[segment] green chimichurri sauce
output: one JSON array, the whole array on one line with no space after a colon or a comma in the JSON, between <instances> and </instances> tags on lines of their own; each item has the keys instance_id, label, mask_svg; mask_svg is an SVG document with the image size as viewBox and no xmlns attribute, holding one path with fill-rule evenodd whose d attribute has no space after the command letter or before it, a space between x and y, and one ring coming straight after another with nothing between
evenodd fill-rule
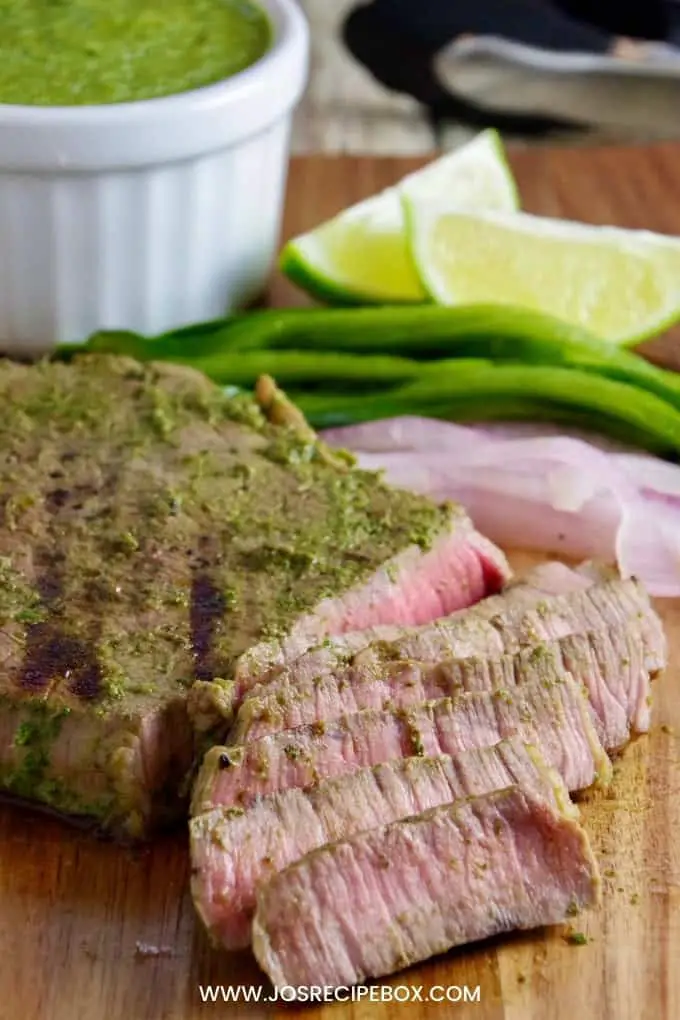
<instances>
[{"instance_id":1,"label":"green chimichurri sauce","mask_svg":"<svg viewBox=\"0 0 680 1020\"><path fill-rule=\"evenodd\" d=\"M109 104L167 96L216 83L250 66L266 52L270 42L270 25L264 12L250 0L0 0L0 103L40 106Z\"/></svg>"}]
</instances>

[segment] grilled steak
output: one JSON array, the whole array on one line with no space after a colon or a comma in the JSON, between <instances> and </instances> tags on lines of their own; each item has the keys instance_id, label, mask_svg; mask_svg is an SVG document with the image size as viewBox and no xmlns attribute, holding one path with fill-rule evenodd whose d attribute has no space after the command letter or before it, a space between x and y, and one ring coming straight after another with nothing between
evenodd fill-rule
<instances>
[{"instance_id":1,"label":"grilled steak","mask_svg":"<svg viewBox=\"0 0 680 1020\"><path fill-rule=\"evenodd\" d=\"M538 801L514 786L507 790L437 808L415 817L362 833L314 851L277 874L259 890L253 928L253 946L256 958L275 986L348 985L384 975L456 946L503 932L563 922L577 910L597 904L599 896L598 868L584 831L575 820L544 799Z\"/></svg>"},{"instance_id":2,"label":"grilled steak","mask_svg":"<svg viewBox=\"0 0 680 1020\"><path fill-rule=\"evenodd\" d=\"M255 687L240 705L228 742L238 743L319 721L328 722L364 709L404 708L464 691L502 690L539 680L550 681L568 673L587 688L602 742L608 750L620 748L629 740L631 725L638 733L649 729L650 711L649 703L650 683L639 640L627 630L613 633L603 631L571 636L523 649L514 655L492 655L450 660L433 665L398 660L348 664L329 675L294 683L295 664L280 679Z\"/></svg>"},{"instance_id":3,"label":"grilled steak","mask_svg":"<svg viewBox=\"0 0 680 1020\"><path fill-rule=\"evenodd\" d=\"M245 807L260 797L283 789L306 787L314 782L410 755L453 755L472 749L489 746L513 735L538 747L547 762L559 772L570 790L582 789L609 777L611 766L598 737L583 688L567 676L546 685L542 682L525 685L512 691L465 693L453 698L427 703L409 710L383 711L366 710L328 724L318 723L278 733L238 747L212 748L206 755L194 789L192 814L199 814L219 805Z\"/></svg>"},{"instance_id":4,"label":"grilled steak","mask_svg":"<svg viewBox=\"0 0 680 1020\"><path fill-rule=\"evenodd\" d=\"M608 632L615 643L624 641L627 633L634 634L639 642L646 671L654 676L666 665L666 644L662 626L643 587L634 580L623 581L593 572L574 571L558 563L551 563L531 571L527 576L510 584L503 593L480 602L472 611L459 612L418 629L383 628L333 639L303 655L286 669L273 671L270 678L295 683L331 675L350 662L363 665L396 660L409 660L432 664L447 660L479 656L487 658L516 653L525 647L591 632Z\"/></svg>"},{"instance_id":5,"label":"grilled steak","mask_svg":"<svg viewBox=\"0 0 680 1020\"><path fill-rule=\"evenodd\" d=\"M95 816L103 825L140 835L150 824L182 810L177 788L198 747L225 733L232 709L234 665L244 651L276 635L283 648L300 651L327 635L388 622L417 623L454 610L498 589L508 573L503 556L476 534L462 512L386 487L375 476L347 468L297 427L271 424L250 398L228 398L197 372L103 356L78 357L72 364L0 364L0 653L3 663L0 722L0 788L65 812Z\"/></svg>"},{"instance_id":6,"label":"grilled steak","mask_svg":"<svg viewBox=\"0 0 680 1020\"><path fill-rule=\"evenodd\" d=\"M558 774L546 766L537 751L514 739L487 748L464 753L456 757L406 758L319 783L308 790L291 789L261 799L245 810L222 807L194 818L190 824L193 899L197 909L214 941L232 950L249 945L257 887L278 871L319 847L453 801L516 785L536 797L551 800L567 813L578 815Z\"/></svg>"}]
</instances>

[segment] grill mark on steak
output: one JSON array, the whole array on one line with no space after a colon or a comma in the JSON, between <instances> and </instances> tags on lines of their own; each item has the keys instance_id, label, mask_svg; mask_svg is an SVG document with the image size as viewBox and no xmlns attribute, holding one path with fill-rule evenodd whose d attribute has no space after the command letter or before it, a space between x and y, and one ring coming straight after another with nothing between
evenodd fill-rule
<instances>
[{"instance_id":1,"label":"grill mark on steak","mask_svg":"<svg viewBox=\"0 0 680 1020\"><path fill-rule=\"evenodd\" d=\"M216 628L225 610L225 597L206 575L197 573L192 580L190 614L191 638L195 666L194 671L196 678L200 680L211 680L215 677L209 662Z\"/></svg>"},{"instance_id":2,"label":"grill mark on steak","mask_svg":"<svg viewBox=\"0 0 680 1020\"><path fill-rule=\"evenodd\" d=\"M62 488L57 488L46 493L45 498L46 505L49 510L56 512L66 506L70 497L70 493L68 489Z\"/></svg>"},{"instance_id":3,"label":"grill mark on steak","mask_svg":"<svg viewBox=\"0 0 680 1020\"><path fill-rule=\"evenodd\" d=\"M215 539L204 535L199 541L198 553L192 562L192 579L190 601L190 626L192 650L194 661L194 672L196 679L206 681L214 680L215 675L212 660L212 653L218 629L228 606L225 595L216 585L210 574L210 566L218 561L219 553Z\"/></svg>"},{"instance_id":4,"label":"grill mark on steak","mask_svg":"<svg viewBox=\"0 0 680 1020\"><path fill-rule=\"evenodd\" d=\"M48 687L51 681L62 676L67 680L69 692L84 700L90 700L98 696L101 688L102 672L93 646L59 630L52 621L30 625L27 637L27 649L20 681L24 688L35 692Z\"/></svg>"},{"instance_id":5,"label":"grill mark on steak","mask_svg":"<svg viewBox=\"0 0 680 1020\"><path fill-rule=\"evenodd\" d=\"M68 509L73 497L78 498L76 490L57 488L45 494L45 506L50 516L47 530L48 538L54 542L51 547L40 547L36 552L36 561L39 567L36 584L48 619L27 625L26 648L19 680L20 686L31 692L39 692L49 688L53 680L63 677L70 693L85 701L96 699L101 691L103 677L95 646L101 631L100 620L95 617L87 641L68 632L63 620L60 602L65 590L64 555L54 550L58 548L57 522L60 512Z\"/></svg>"}]
</instances>

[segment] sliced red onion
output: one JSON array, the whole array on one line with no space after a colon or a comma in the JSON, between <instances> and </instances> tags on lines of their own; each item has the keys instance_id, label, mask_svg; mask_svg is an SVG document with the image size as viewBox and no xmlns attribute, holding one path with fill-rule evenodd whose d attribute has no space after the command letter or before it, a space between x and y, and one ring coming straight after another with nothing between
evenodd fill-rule
<instances>
[{"instance_id":1,"label":"sliced red onion","mask_svg":"<svg viewBox=\"0 0 680 1020\"><path fill-rule=\"evenodd\" d=\"M617 562L623 577L634 576L642 580L650 592L658 597L674 598L680 595L680 508L661 501L644 498L623 506L620 525L617 536Z\"/></svg>"},{"instance_id":2,"label":"sliced red onion","mask_svg":"<svg viewBox=\"0 0 680 1020\"><path fill-rule=\"evenodd\" d=\"M616 457L617 465L623 469L627 476L639 491L649 498L668 503L680 510L680 467L650 456L641 454L626 454Z\"/></svg>"},{"instance_id":3,"label":"sliced red onion","mask_svg":"<svg viewBox=\"0 0 680 1020\"><path fill-rule=\"evenodd\" d=\"M488 441L490 437L485 437L483 431L447 422L415 416L402 416L394 418L326 430L323 434L324 440L330 445L368 452L376 452L402 450L459 448L462 442L474 442L477 446Z\"/></svg>"},{"instance_id":4,"label":"sliced red onion","mask_svg":"<svg viewBox=\"0 0 680 1020\"><path fill-rule=\"evenodd\" d=\"M441 501L448 499L465 504L477 526L498 544L616 563L623 576L638 576L655 596L680 596L680 468L644 454L612 451L582 439L532 425L519 432L514 426L466 427L420 418L401 418L330 431L323 436L329 444L345 446L357 454L360 466L370 470L383 470L390 484L423 493Z\"/></svg>"}]
</instances>

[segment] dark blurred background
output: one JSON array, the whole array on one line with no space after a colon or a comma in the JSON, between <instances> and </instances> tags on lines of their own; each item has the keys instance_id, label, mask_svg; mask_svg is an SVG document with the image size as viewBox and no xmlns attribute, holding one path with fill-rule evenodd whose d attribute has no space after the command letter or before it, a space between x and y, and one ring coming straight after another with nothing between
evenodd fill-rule
<instances>
[{"instance_id":1,"label":"dark blurred background","mask_svg":"<svg viewBox=\"0 0 680 1020\"><path fill-rule=\"evenodd\" d=\"M605 141L641 141L680 136L680 0L429 0L299 0L312 26L312 70L308 94L298 114L293 145L297 152L322 151L414 154L459 145L483 126L497 126L514 141L540 145L558 138L583 145ZM623 88L619 105L622 115L613 119L598 112L598 79L579 85L573 104L591 113L577 122L563 115L565 82L548 74L537 78L524 67L514 68L511 78L498 74L493 61L479 61L473 68L474 87L462 96L433 70L436 54L467 35L479 40L492 34L533 48L547 61L573 51L613 62L635 62L639 70L633 82L635 103L630 103L630 92ZM677 91L677 117L668 114L668 94L659 102L659 69L666 70ZM540 116L531 107L537 88L542 98ZM594 102L583 102L583 88L590 90ZM450 79L457 82L454 53ZM508 111L508 92L518 98ZM551 90L559 110L551 111ZM635 106L628 122L624 111ZM607 102L617 102L615 91Z\"/></svg>"}]
</instances>

